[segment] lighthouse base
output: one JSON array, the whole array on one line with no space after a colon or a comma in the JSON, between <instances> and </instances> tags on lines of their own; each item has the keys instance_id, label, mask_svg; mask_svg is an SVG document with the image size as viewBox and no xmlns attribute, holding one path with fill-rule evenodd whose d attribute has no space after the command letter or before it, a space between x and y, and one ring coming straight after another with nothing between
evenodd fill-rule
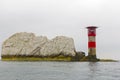
<instances>
[{"instance_id":1,"label":"lighthouse base","mask_svg":"<svg viewBox=\"0 0 120 80\"><path fill-rule=\"evenodd\" d=\"M87 57L88 61L90 61L95 62L100 60L98 59L97 59L96 55L88 55Z\"/></svg>"}]
</instances>

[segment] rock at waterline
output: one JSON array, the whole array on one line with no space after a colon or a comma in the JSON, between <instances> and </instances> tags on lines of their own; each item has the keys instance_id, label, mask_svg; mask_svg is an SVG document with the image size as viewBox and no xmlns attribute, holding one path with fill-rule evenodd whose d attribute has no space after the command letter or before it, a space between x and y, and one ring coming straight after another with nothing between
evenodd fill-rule
<instances>
[{"instance_id":1,"label":"rock at waterline","mask_svg":"<svg viewBox=\"0 0 120 80\"><path fill-rule=\"evenodd\" d=\"M7 56L39 56L43 57L46 56L44 57L49 56L56 56L60 55L67 56L74 56L76 55L75 51L74 40L71 38L63 36L58 36L51 40L50 41L47 37L43 36L36 36L32 33L20 32L22 33L17 33L13 35L5 41L3 42L2 47L2 57Z\"/></svg>"}]
</instances>

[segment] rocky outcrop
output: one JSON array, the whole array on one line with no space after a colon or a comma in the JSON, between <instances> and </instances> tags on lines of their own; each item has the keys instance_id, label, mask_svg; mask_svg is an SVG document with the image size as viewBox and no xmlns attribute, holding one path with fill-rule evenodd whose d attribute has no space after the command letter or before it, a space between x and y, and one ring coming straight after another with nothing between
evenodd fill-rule
<instances>
[{"instance_id":1,"label":"rocky outcrop","mask_svg":"<svg viewBox=\"0 0 120 80\"><path fill-rule=\"evenodd\" d=\"M49 55L47 56L57 55L61 55L59 54L64 55L74 56L75 54L74 49L75 51L74 42L72 38L70 38L63 36L57 36L57 37L53 39L50 41L49 41L44 45L43 46L40 51L41 51L42 55L44 56Z\"/></svg>"},{"instance_id":2,"label":"rocky outcrop","mask_svg":"<svg viewBox=\"0 0 120 80\"><path fill-rule=\"evenodd\" d=\"M23 32L21 33L17 33L12 36L5 41L2 46L2 56L10 55L21 56L19 55L23 56L21 55L30 56L55 56L59 55L70 56L75 56L76 52L75 54L75 49L74 42L72 38L70 38L63 36L58 36L51 40L47 39L47 37L43 36L36 36L32 33L29 33Z\"/></svg>"}]
</instances>

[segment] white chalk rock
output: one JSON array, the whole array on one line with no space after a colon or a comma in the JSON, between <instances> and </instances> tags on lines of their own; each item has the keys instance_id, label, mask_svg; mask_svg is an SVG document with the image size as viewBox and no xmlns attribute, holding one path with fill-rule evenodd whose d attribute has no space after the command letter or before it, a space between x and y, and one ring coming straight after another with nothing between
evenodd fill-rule
<instances>
[{"instance_id":1,"label":"white chalk rock","mask_svg":"<svg viewBox=\"0 0 120 80\"><path fill-rule=\"evenodd\" d=\"M3 43L2 48L2 55L33 55L29 53L33 52L32 51L38 47L40 47L45 44L48 40L47 37L39 36L41 37L37 37L32 33L28 33L25 32L21 33L17 33L12 36Z\"/></svg>"},{"instance_id":2,"label":"white chalk rock","mask_svg":"<svg viewBox=\"0 0 120 80\"><path fill-rule=\"evenodd\" d=\"M43 46L40 51L40 53L44 56L48 55L46 56L56 55L60 55L58 54L73 56L75 55L74 49L75 50L74 42L72 38L70 38L63 36L57 36L57 37L48 42L44 45Z\"/></svg>"},{"instance_id":3,"label":"white chalk rock","mask_svg":"<svg viewBox=\"0 0 120 80\"><path fill-rule=\"evenodd\" d=\"M12 36L3 43L2 48L2 56L7 55L19 55L34 56L51 56L63 54L62 55L74 56L75 54L74 50L75 50L74 42L72 38L70 38L63 36L58 36L55 38L51 40L48 40L47 37L43 36L36 37L33 33L29 33L24 32L20 33L17 33Z\"/></svg>"}]
</instances>

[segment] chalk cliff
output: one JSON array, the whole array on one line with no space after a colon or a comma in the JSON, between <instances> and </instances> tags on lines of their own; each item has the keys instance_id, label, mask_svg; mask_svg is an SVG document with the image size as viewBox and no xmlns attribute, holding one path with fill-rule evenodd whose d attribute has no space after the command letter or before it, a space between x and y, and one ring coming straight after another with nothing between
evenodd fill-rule
<instances>
[{"instance_id":1,"label":"chalk cliff","mask_svg":"<svg viewBox=\"0 0 120 80\"><path fill-rule=\"evenodd\" d=\"M71 56L75 56L75 51L74 40L71 38L63 36L58 36L51 40L50 41L47 37L43 36L36 36L32 33L20 32L22 33L17 33L13 35L5 41L3 42L2 47L2 56L11 55L20 56L24 56L22 55L27 56L54 56L58 55Z\"/></svg>"}]
</instances>

